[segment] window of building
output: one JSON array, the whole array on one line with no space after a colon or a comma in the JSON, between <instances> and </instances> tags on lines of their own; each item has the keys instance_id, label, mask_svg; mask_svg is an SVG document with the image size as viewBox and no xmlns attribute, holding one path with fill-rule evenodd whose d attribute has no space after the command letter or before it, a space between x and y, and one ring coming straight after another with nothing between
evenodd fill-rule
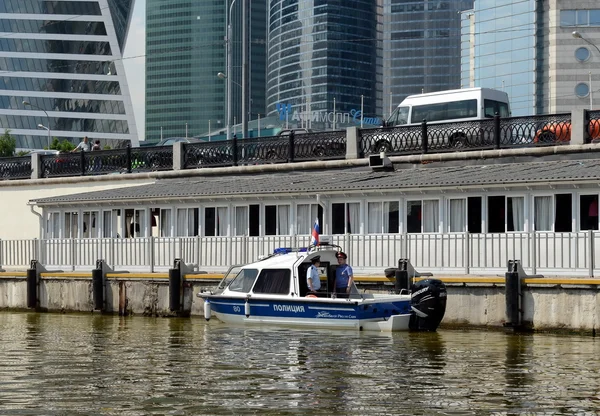
<instances>
[{"instance_id":1,"label":"window of building","mask_svg":"<svg viewBox=\"0 0 600 416\"><path fill-rule=\"evenodd\" d=\"M51 212L48 216L46 230L46 238L52 239L55 238L60 238L60 212Z\"/></svg>"},{"instance_id":2,"label":"window of building","mask_svg":"<svg viewBox=\"0 0 600 416\"><path fill-rule=\"evenodd\" d=\"M555 197L555 213L554 232L572 232L572 194L556 194Z\"/></svg>"},{"instance_id":3,"label":"window of building","mask_svg":"<svg viewBox=\"0 0 600 416\"><path fill-rule=\"evenodd\" d=\"M598 230L599 223L598 220L598 195L580 195L580 230Z\"/></svg>"},{"instance_id":4,"label":"window of building","mask_svg":"<svg viewBox=\"0 0 600 416\"><path fill-rule=\"evenodd\" d=\"M586 83L578 83L575 88L575 92L576 96L580 98L584 98L588 96L589 94L589 85Z\"/></svg>"},{"instance_id":5,"label":"window of building","mask_svg":"<svg viewBox=\"0 0 600 416\"><path fill-rule=\"evenodd\" d=\"M104 238L113 238L121 236L118 232L118 222L120 210L109 210L103 211L103 215L102 236Z\"/></svg>"},{"instance_id":6,"label":"window of building","mask_svg":"<svg viewBox=\"0 0 600 416\"><path fill-rule=\"evenodd\" d=\"M199 208L178 208L177 211L177 236L198 236L199 222Z\"/></svg>"},{"instance_id":7,"label":"window of building","mask_svg":"<svg viewBox=\"0 0 600 416\"><path fill-rule=\"evenodd\" d=\"M467 203L466 199L450 199L448 202L448 212L449 232L466 232L467 207Z\"/></svg>"},{"instance_id":8,"label":"window of building","mask_svg":"<svg viewBox=\"0 0 600 416\"><path fill-rule=\"evenodd\" d=\"M399 201L386 201L384 202L369 202L367 206L367 227L368 233L399 233Z\"/></svg>"},{"instance_id":9,"label":"window of building","mask_svg":"<svg viewBox=\"0 0 600 416\"><path fill-rule=\"evenodd\" d=\"M539 231L572 232L572 194L558 194L553 196L538 196L534 197L534 230Z\"/></svg>"},{"instance_id":10,"label":"window of building","mask_svg":"<svg viewBox=\"0 0 600 416\"><path fill-rule=\"evenodd\" d=\"M99 220L98 222L99 214L97 211L83 211L83 238L99 238Z\"/></svg>"},{"instance_id":11,"label":"window of building","mask_svg":"<svg viewBox=\"0 0 600 416\"><path fill-rule=\"evenodd\" d=\"M534 199L534 229L537 231L552 231L552 196L535 196Z\"/></svg>"},{"instance_id":12,"label":"window of building","mask_svg":"<svg viewBox=\"0 0 600 416\"><path fill-rule=\"evenodd\" d=\"M315 204L298 204L296 210L297 214L296 219L296 234L301 235L310 235L312 231L313 226L316 219L318 219L321 230L320 230L323 234L323 210L322 206Z\"/></svg>"},{"instance_id":13,"label":"window of building","mask_svg":"<svg viewBox=\"0 0 600 416\"><path fill-rule=\"evenodd\" d=\"M265 205L265 235L290 235L290 205Z\"/></svg>"},{"instance_id":14,"label":"window of building","mask_svg":"<svg viewBox=\"0 0 600 416\"><path fill-rule=\"evenodd\" d=\"M524 231L524 197L488 196L488 233L519 232Z\"/></svg>"},{"instance_id":15,"label":"window of building","mask_svg":"<svg viewBox=\"0 0 600 416\"><path fill-rule=\"evenodd\" d=\"M469 197L467 200L467 215L468 233L482 233L482 197Z\"/></svg>"},{"instance_id":16,"label":"window of building","mask_svg":"<svg viewBox=\"0 0 600 416\"><path fill-rule=\"evenodd\" d=\"M259 204L255 205L245 206L239 206L235 207L235 215L234 234L237 236L259 236L259 226L260 222L259 213Z\"/></svg>"},{"instance_id":17,"label":"window of building","mask_svg":"<svg viewBox=\"0 0 600 416\"><path fill-rule=\"evenodd\" d=\"M205 212L204 221L204 236L226 236L228 223L227 222L227 207L206 207L204 211Z\"/></svg>"},{"instance_id":18,"label":"window of building","mask_svg":"<svg viewBox=\"0 0 600 416\"><path fill-rule=\"evenodd\" d=\"M434 233L439 232L439 200L419 200L417 201L407 201L407 212L406 216L407 220L407 233L419 233L423 232L428 233Z\"/></svg>"},{"instance_id":19,"label":"window of building","mask_svg":"<svg viewBox=\"0 0 600 416\"><path fill-rule=\"evenodd\" d=\"M360 203L334 203L332 206L332 234L356 234L360 233Z\"/></svg>"},{"instance_id":20,"label":"window of building","mask_svg":"<svg viewBox=\"0 0 600 416\"><path fill-rule=\"evenodd\" d=\"M590 50L586 47L578 47L575 52L575 56L576 60L580 62L584 62L588 60L589 59L591 55Z\"/></svg>"},{"instance_id":21,"label":"window of building","mask_svg":"<svg viewBox=\"0 0 600 416\"><path fill-rule=\"evenodd\" d=\"M600 9L593 9L577 10L571 9L569 10L561 10L560 15L560 27L589 26L595 27L600 26Z\"/></svg>"},{"instance_id":22,"label":"window of building","mask_svg":"<svg viewBox=\"0 0 600 416\"><path fill-rule=\"evenodd\" d=\"M64 214L65 232L64 238L78 238L78 212L67 212Z\"/></svg>"}]
</instances>

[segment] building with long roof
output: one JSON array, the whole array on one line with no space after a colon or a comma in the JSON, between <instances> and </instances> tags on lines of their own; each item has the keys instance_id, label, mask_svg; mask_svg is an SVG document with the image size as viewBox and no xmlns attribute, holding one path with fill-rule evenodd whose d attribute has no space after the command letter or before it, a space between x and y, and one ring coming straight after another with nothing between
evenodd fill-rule
<instances>
[{"instance_id":1,"label":"building with long roof","mask_svg":"<svg viewBox=\"0 0 600 416\"><path fill-rule=\"evenodd\" d=\"M19 148L45 148L53 138L78 143L83 136L101 140L102 144L117 147L127 142L137 145L138 139L132 104L122 60L134 0L83 0L65 1L7 0L0 3L0 133L9 130Z\"/></svg>"}]
</instances>

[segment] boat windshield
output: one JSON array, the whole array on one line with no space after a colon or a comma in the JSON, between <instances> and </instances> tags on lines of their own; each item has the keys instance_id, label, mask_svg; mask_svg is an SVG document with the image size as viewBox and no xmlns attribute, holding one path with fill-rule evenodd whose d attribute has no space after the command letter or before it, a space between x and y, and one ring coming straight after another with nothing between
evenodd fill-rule
<instances>
[{"instance_id":1,"label":"boat windshield","mask_svg":"<svg viewBox=\"0 0 600 416\"><path fill-rule=\"evenodd\" d=\"M238 266L232 266L227 272L223 278L219 283L218 287L216 288L219 290L224 290L229 284L237 275L240 271L242 266L240 265Z\"/></svg>"},{"instance_id":2,"label":"boat windshield","mask_svg":"<svg viewBox=\"0 0 600 416\"><path fill-rule=\"evenodd\" d=\"M229 285L229 290L235 292L248 293L252 288L258 274L258 269L242 269L233 280Z\"/></svg>"}]
</instances>

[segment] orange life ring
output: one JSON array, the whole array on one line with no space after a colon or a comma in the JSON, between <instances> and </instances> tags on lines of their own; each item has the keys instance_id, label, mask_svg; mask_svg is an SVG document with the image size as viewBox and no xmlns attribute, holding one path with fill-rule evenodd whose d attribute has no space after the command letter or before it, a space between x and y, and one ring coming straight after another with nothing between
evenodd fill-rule
<instances>
[{"instance_id":1,"label":"orange life ring","mask_svg":"<svg viewBox=\"0 0 600 416\"><path fill-rule=\"evenodd\" d=\"M317 298L317 296L313 294L308 294L304 297L311 298Z\"/></svg>"}]
</instances>

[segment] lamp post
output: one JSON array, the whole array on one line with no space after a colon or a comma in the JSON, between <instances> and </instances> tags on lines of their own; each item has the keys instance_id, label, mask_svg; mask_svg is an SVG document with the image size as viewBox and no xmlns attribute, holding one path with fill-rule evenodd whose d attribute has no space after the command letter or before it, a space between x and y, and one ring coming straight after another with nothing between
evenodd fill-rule
<instances>
[{"instance_id":1,"label":"lamp post","mask_svg":"<svg viewBox=\"0 0 600 416\"><path fill-rule=\"evenodd\" d=\"M43 129L47 130L48 134L48 143L50 142L50 128L45 126L41 124L38 124L36 128ZM49 143L48 146L48 151L50 147Z\"/></svg>"},{"instance_id":2,"label":"lamp post","mask_svg":"<svg viewBox=\"0 0 600 416\"><path fill-rule=\"evenodd\" d=\"M236 0L232 0L229 9L227 20L226 49L226 75L221 72L217 74L219 78L226 79L226 88L227 110L226 140L230 139L231 126L232 108L232 48L231 44L232 36L232 28L231 24L232 18L232 10Z\"/></svg>"},{"instance_id":3,"label":"lamp post","mask_svg":"<svg viewBox=\"0 0 600 416\"><path fill-rule=\"evenodd\" d=\"M574 31L573 30L572 35L574 38L581 39L587 43L592 46L600 53L600 48L595 44L581 35L578 31ZM592 74L590 70L589 75L589 88L590 106L590 110L594 109L593 108L593 99L592 78Z\"/></svg>"},{"instance_id":4,"label":"lamp post","mask_svg":"<svg viewBox=\"0 0 600 416\"><path fill-rule=\"evenodd\" d=\"M24 101L21 103L25 106L30 106L44 112L46 116L48 126L46 127L40 124L38 124L37 128L43 128L47 130L48 134L47 143L47 147L49 151L50 147L51 134L50 127L50 121L49 116L47 112L41 108L28 102L29 101Z\"/></svg>"}]
</instances>

